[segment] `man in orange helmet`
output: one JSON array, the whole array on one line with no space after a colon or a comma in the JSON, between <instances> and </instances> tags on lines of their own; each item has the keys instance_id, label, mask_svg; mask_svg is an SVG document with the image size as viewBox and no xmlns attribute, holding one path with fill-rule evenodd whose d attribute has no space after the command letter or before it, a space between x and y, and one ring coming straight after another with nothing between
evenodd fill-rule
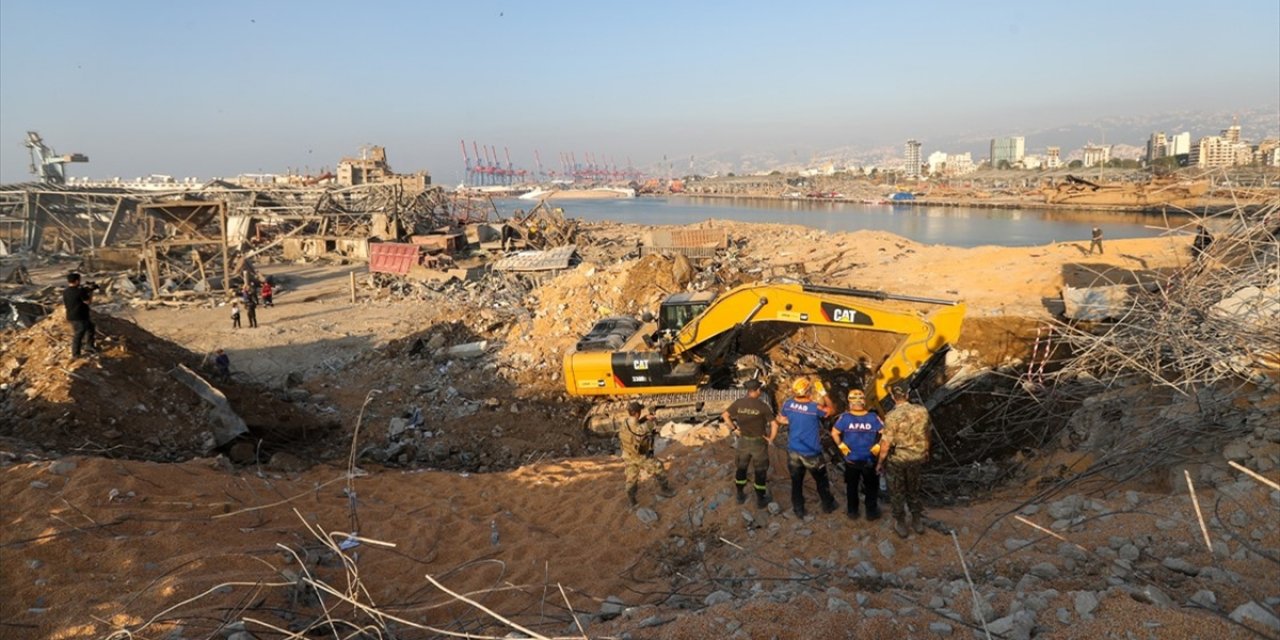
<instances>
[{"instance_id":1,"label":"man in orange helmet","mask_svg":"<svg viewBox=\"0 0 1280 640\"><path fill-rule=\"evenodd\" d=\"M792 386L794 397L783 403L780 412L780 422L789 425L788 442L788 469L790 473L793 511L802 520L806 515L804 501L803 482L806 470L815 479L824 514L836 510L837 505L830 489L821 442L821 420L831 414L830 403L816 401L811 397L813 385L809 378L803 376L795 380Z\"/></svg>"},{"instance_id":2,"label":"man in orange helmet","mask_svg":"<svg viewBox=\"0 0 1280 640\"><path fill-rule=\"evenodd\" d=\"M844 476L846 487L847 515L851 520L859 516L858 502L859 484L861 483L866 509L866 519L870 521L878 519L880 515L878 504L879 477L876 471L878 450L875 446L883 425L878 416L867 410L865 393L859 389L853 389L848 392L848 410L838 417L831 431L831 435L844 455Z\"/></svg>"}]
</instances>

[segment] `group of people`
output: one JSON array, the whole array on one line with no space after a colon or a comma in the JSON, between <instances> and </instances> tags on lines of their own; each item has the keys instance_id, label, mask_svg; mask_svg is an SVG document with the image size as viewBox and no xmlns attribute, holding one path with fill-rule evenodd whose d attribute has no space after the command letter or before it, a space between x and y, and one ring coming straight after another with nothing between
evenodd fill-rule
<instances>
[{"instance_id":1,"label":"group of people","mask_svg":"<svg viewBox=\"0 0 1280 640\"><path fill-rule=\"evenodd\" d=\"M839 414L823 389L807 377L797 378L791 385L792 396L782 404L777 414L762 398L763 389L759 380L746 381L747 395L731 404L721 417L737 435L734 484L737 502L744 505L748 498L747 486L750 481L757 508L766 508L770 501L767 483L770 460L769 454L782 424L788 426L787 467L790 477L792 510L801 520L807 516L804 493L806 476L813 477L823 513L831 513L839 509L827 474L828 460L821 437L826 428L840 453L846 490L846 516L857 520L863 512L870 522L879 519L880 476L886 473L895 532L902 537L924 533L921 479L922 468L929 456L931 423L927 409L911 402L905 384L890 387L895 406L884 418L869 409L865 392L855 388L847 393L848 408ZM662 495L673 495L663 464L652 456L655 421L652 414L633 401L620 433L629 505L636 506L640 476L646 471L657 479Z\"/></svg>"},{"instance_id":2,"label":"group of people","mask_svg":"<svg viewBox=\"0 0 1280 640\"><path fill-rule=\"evenodd\" d=\"M250 328L258 327L256 312L259 302L259 294L262 306L273 307L273 289L271 283L265 279L261 283L251 280L243 285L239 292L237 300L233 302L231 311L232 329L241 328L241 304L246 314Z\"/></svg>"}]
</instances>

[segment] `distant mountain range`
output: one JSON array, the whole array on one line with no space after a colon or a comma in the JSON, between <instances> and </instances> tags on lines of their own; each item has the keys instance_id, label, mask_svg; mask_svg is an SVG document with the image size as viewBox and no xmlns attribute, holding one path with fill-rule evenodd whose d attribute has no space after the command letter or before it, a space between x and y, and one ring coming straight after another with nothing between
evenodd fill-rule
<instances>
[{"instance_id":1,"label":"distant mountain range","mask_svg":"<svg viewBox=\"0 0 1280 640\"><path fill-rule=\"evenodd\" d=\"M1190 131L1193 142L1206 135L1215 135L1232 124L1233 118L1238 119L1244 139L1255 143L1263 139L1280 137L1280 105L1228 112L1186 111L1143 116L1116 117L1062 125L1031 131L1005 131L995 130L958 134L941 138L921 139L923 160L934 151L953 153L971 152L975 164L987 158L991 138L1020 135L1026 138L1027 154L1043 155L1047 146L1059 146L1065 159L1077 158L1082 147L1089 143L1112 145L1112 157L1136 159L1145 154L1145 143L1153 132L1162 131L1169 135ZM826 149L799 149L785 153L756 150L719 150L694 155L692 172L704 175L735 173L746 174L776 170L796 170L820 166L829 161L838 165L896 167L903 163L905 139L871 146L859 147L850 145ZM675 176L690 173L689 162L673 161L670 170ZM664 176L669 168L663 167L655 174Z\"/></svg>"}]
</instances>

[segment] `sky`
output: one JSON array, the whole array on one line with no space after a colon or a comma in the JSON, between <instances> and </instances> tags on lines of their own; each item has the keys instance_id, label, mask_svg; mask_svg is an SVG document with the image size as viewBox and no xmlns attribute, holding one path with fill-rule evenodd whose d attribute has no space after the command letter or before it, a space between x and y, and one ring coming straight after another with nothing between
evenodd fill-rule
<instances>
[{"instance_id":1,"label":"sky","mask_svg":"<svg viewBox=\"0 0 1280 640\"><path fill-rule=\"evenodd\" d=\"M156 173L204 178L332 167L367 144L383 144L395 171L429 170L437 183L456 184L464 174L460 139L509 149L514 163L533 169L535 148L549 169L565 151L647 166L692 155L900 145L906 138L1007 131L1178 109L1280 108L1280 2L1273 0L1071 2L645 2L324 2L192 2L0 0L0 184L29 180L25 131L37 130L57 153L85 152L91 163L71 166L68 175L130 178Z\"/></svg>"}]
</instances>

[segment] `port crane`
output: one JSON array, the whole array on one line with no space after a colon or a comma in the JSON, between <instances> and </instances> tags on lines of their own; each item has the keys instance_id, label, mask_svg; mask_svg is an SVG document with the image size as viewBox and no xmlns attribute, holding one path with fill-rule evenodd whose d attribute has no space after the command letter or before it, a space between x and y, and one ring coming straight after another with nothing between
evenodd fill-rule
<instances>
[{"instance_id":1,"label":"port crane","mask_svg":"<svg viewBox=\"0 0 1280 640\"><path fill-rule=\"evenodd\" d=\"M25 145L29 150L31 158L30 172L38 176L41 182L49 184L66 184L66 178L64 165L68 163L89 162L88 156L80 153L75 153L59 156L44 143L40 135L34 131L28 131Z\"/></svg>"}]
</instances>

